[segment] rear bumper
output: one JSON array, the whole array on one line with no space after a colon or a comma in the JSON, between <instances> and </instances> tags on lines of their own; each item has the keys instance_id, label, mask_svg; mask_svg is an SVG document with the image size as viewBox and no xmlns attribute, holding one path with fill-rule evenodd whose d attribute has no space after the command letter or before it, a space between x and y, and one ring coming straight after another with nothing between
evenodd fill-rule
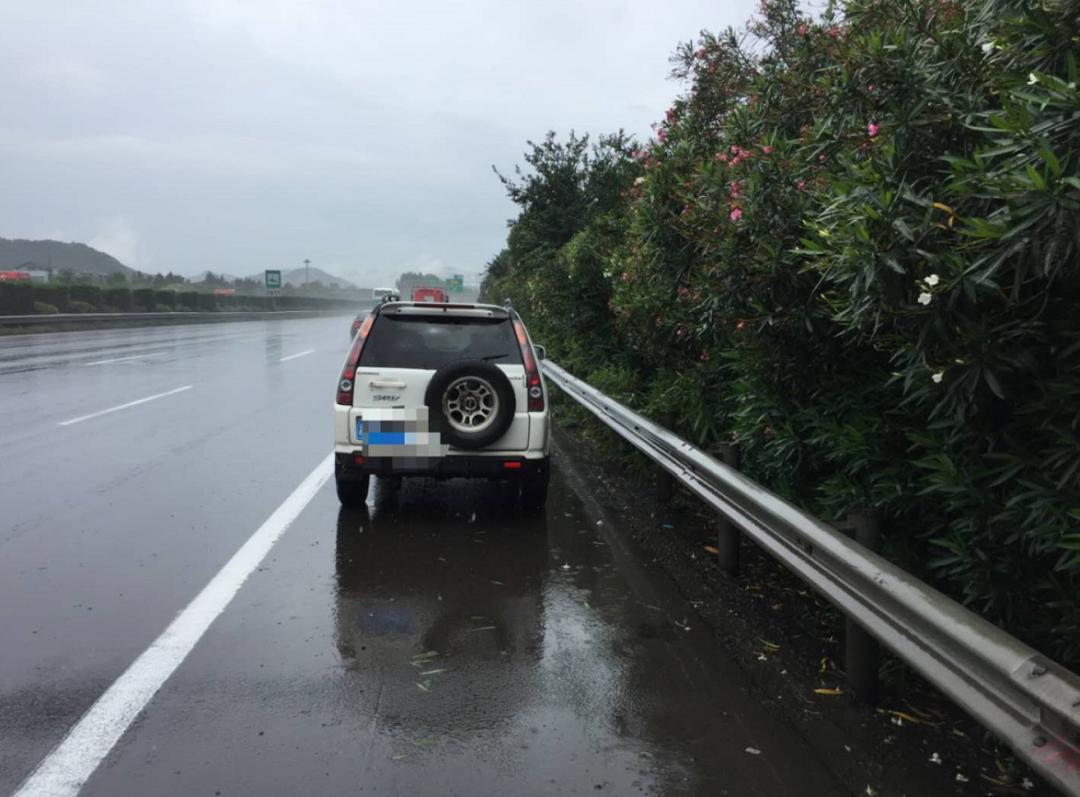
<instances>
[{"instance_id":1,"label":"rear bumper","mask_svg":"<svg viewBox=\"0 0 1080 797\"><path fill-rule=\"evenodd\" d=\"M532 459L510 456L506 457L457 455L438 458L366 458L358 453L348 453L336 452L336 473L339 479L360 478L367 474L384 475L412 475L436 478L480 478L518 480L525 479L547 479L549 472L549 458Z\"/></svg>"}]
</instances>

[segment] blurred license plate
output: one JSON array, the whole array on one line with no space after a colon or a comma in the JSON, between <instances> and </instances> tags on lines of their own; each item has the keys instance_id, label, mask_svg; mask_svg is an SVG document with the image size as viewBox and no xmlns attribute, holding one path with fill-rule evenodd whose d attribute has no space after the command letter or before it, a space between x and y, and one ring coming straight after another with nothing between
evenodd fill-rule
<instances>
[{"instance_id":1,"label":"blurred license plate","mask_svg":"<svg viewBox=\"0 0 1080 797\"><path fill-rule=\"evenodd\" d=\"M356 441L365 446L367 455L374 458L385 457L445 457L447 446L441 445L440 434L429 430L426 407L418 411L408 413L408 417L395 417L387 419L356 419Z\"/></svg>"},{"instance_id":2,"label":"blurred license plate","mask_svg":"<svg viewBox=\"0 0 1080 797\"><path fill-rule=\"evenodd\" d=\"M406 432L382 431L369 431L367 438L368 445L396 445L403 446L406 442Z\"/></svg>"},{"instance_id":3,"label":"blurred license plate","mask_svg":"<svg viewBox=\"0 0 1080 797\"><path fill-rule=\"evenodd\" d=\"M403 427L407 424L401 421L365 421L360 418L356 418L356 441L378 446L402 446L415 441L416 433L407 433Z\"/></svg>"}]
</instances>

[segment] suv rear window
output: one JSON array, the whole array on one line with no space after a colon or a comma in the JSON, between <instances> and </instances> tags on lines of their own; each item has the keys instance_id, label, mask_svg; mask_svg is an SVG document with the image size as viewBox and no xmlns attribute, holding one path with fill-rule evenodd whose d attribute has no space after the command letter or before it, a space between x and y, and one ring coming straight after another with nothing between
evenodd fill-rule
<instances>
[{"instance_id":1,"label":"suv rear window","mask_svg":"<svg viewBox=\"0 0 1080 797\"><path fill-rule=\"evenodd\" d=\"M359 365L367 367L404 368L436 370L459 360L482 360L495 364L522 364L521 352L510 319L503 319L378 315L362 351Z\"/></svg>"}]
</instances>

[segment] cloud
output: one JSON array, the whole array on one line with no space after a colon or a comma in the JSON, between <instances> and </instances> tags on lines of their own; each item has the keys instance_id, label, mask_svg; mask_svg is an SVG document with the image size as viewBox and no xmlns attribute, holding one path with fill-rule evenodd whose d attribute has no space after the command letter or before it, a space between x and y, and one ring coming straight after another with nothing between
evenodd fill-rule
<instances>
[{"instance_id":1,"label":"cloud","mask_svg":"<svg viewBox=\"0 0 1080 797\"><path fill-rule=\"evenodd\" d=\"M48 55L25 65L21 71L22 80L36 88L58 90L83 95L97 95L103 90L105 83L104 71L91 64L65 55Z\"/></svg>"},{"instance_id":2,"label":"cloud","mask_svg":"<svg viewBox=\"0 0 1080 797\"><path fill-rule=\"evenodd\" d=\"M117 215L100 221L96 232L89 241L88 245L113 256L122 263L132 268L140 268L140 264L138 251L139 245L139 237L127 218L121 215Z\"/></svg>"},{"instance_id":3,"label":"cloud","mask_svg":"<svg viewBox=\"0 0 1080 797\"><path fill-rule=\"evenodd\" d=\"M59 228L86 241L89 232L145 270L152 250L154 271L251 273L309 258L321 267L385 282L406 268L470 274L482 268L506 241L506 219L517 211L491 172L492 163L507 173L522 159L526 139L540 140L547 131L605 134L621 128L644 138L680 89L668 79L671 49L702 30L742 24L756 0L685 0L661 9L653 0L479 0L456 4L433 0L391 4L362 0L102 0L91 3L43 3L39 0L2 0L0 20L8 44L0 49L0 146L4 191L0 191L0 224L18 237Z\"/></svg>"},{"instance_id":4,"label":"cloud","mask_svg":"<svg viewBox=\"0 0 1080 797\"><path fill-rule=\"evenodd\" d=\"M252 136L218 136L200 135L176 137L155 137L126 133L77 137L35 136L26 131L0 129L0 152L6 150L14 155L34 157L52 162L93 162L156 170L202 170L218 175L285 174L301 170L330 170L351 169L372 165L373 159L360 149L344 145L286 142Z\"/></svg>"}]
</instances>

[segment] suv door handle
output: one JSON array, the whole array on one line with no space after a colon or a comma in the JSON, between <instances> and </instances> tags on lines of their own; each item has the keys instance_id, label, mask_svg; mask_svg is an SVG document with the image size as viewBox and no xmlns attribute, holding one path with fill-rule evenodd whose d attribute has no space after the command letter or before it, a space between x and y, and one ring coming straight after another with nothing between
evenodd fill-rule
<instances>
[{"instance_id":1,"label":"suv door handle","mask_svg":"<svg viewBox=\"0 0 1080 797\"><path fill-rule=\"evenodd\" d=\"M407 386L404 382L397 380L389 380L379 379L370 381L370 387L377 388L393 388L402 389Z\"/></svg>"}]
</instances>

